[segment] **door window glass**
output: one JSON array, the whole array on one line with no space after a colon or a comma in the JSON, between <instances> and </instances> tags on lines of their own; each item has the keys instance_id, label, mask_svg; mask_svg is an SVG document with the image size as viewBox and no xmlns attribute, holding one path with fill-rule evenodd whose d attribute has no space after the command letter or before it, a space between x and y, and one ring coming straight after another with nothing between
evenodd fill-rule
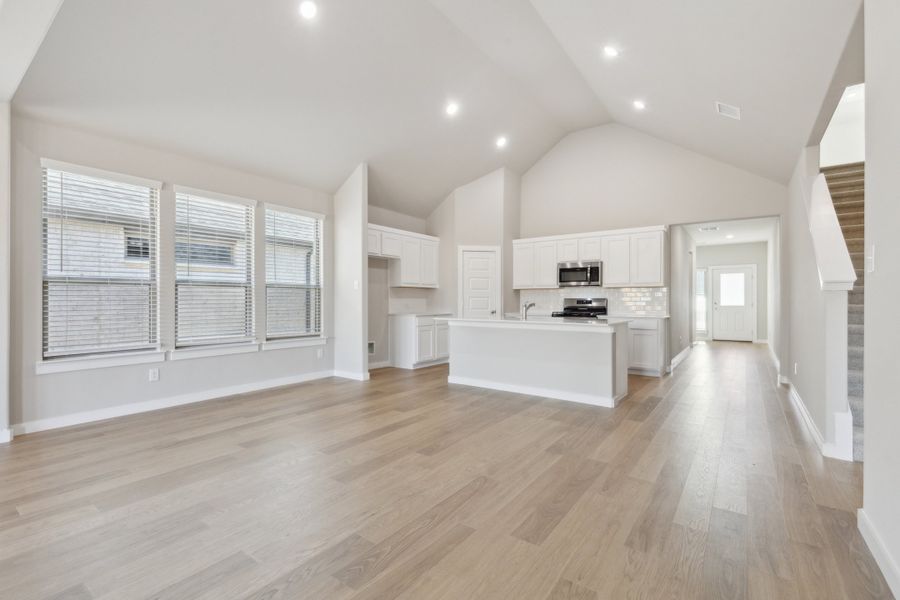
<instances>
[{"instance_id":1,"label":"door window glass","mask_svg":"<svg viewBox=\"0 0 900 600\"><path fill-rule=\"evenodd\" d=\"M720 300L720 306L741 307L745 306L745 273L721 273L719 284Z\"/></svg>"}]
</instances>

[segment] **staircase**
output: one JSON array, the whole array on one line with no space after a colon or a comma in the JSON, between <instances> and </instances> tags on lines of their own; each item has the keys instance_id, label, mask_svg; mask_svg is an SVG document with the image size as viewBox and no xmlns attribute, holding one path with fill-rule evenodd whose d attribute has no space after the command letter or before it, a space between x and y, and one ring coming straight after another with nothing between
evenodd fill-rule
<instances>
[{"instance_id":1,"label":"staircase","mask_svg":"<svg viewBox=\"0 0 900 600\"><path fill-rule=\"evenodd\" d=\"M848 296L848 396L854 424L854 460L863 461L864 419L863 396L864 294L864 162L857 163L821 168L822 172L825 176L837 215L857 276L855 286Z\"/></svg>"}]
</instances>

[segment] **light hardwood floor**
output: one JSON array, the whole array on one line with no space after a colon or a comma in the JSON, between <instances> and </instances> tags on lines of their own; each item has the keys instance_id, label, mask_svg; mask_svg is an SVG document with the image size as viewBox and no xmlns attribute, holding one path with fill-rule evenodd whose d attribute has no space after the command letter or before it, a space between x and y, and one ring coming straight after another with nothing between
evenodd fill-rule
<instances>
[{"instance_id":1,"label":"light hardwood floor","mask_svg":"<svg viewBox=\"0 0 900 600\"><path fill-rule=\"evenodd\" d=\"M698 346L672 378L631 378L631 395L618 409L606 409L446 384L446 366L416 371L378 370L367 384L333 379L24 437L0 449L0 599L323 599L396 598L413 599L778 598L890 598L888 588L856 528L855 510L861 503L862 466L822 458L776 378L765 346L720 343Z\"/></svg>"}]
</instances>

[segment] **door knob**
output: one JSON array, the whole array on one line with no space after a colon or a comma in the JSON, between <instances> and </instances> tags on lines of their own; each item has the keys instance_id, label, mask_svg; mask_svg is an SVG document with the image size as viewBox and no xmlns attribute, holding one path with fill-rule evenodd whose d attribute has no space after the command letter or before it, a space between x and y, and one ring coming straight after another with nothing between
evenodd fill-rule
<instances>
[{"instance_id":1,"label":"door knob","mask_svg":"<svg viewBox=\"0 0 900 600\"><path fill-rule=\"evenodd\" d=\"M491 310L490 313L492 315L496 314L497 311L495 310Z\"/></svg>"}]
</instances>

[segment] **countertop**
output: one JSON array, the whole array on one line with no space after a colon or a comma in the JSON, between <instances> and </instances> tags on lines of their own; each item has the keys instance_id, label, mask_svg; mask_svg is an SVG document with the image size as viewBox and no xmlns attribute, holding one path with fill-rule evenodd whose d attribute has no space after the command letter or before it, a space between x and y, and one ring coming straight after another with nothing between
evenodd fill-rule
<instances>
[{"instance_id":1,"label":"countertop","mask_svg":"<svg viewBox=\"0 0 900 600\"><path fill-rule=\"evenodd\" d=\"M613 332L617 326L626 325L631 319L622 319L612 318L592 320L576 320L556 318L550 320L544 319L536 320L530 319L526 321L518 319L479 319L447 318L446 321L452 325L493 328L530 329L549 331L576 331Z\"/></svg>"},{"instance_id":2,"label":"countertop","mask_svg":"<svg viewBox=\"0 0 900 600\"><path fill-rule=\"evenodd\" d=\"M423 317L452 316L452 312L397 312L395 313L389 313L389 316L408 316Z\"/></svg>"}]
</instances>

